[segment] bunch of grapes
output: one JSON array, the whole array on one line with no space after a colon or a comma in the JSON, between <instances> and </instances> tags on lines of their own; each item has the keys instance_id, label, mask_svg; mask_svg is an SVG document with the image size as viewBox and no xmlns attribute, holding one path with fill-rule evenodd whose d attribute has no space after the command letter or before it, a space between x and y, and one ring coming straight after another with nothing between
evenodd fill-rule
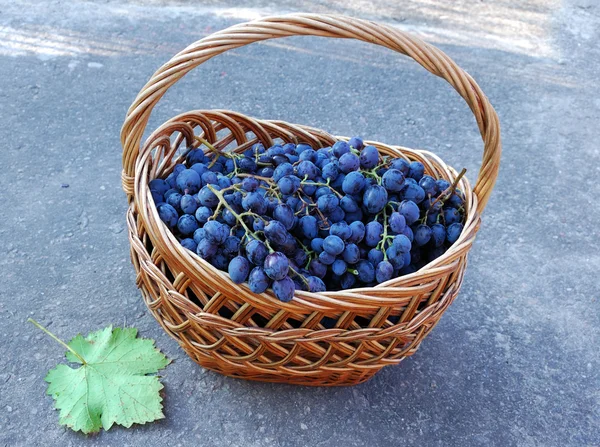
<instances>
[{"instance_id":1,"label":"bunch of grapes","mask_svg":"<svg viewBox=\"0 0 600 447\"><path fill-rule=\"evenodd\" d=\"M197 147L188 153L185 164L177 164L166 179L155 179L148 183L160 218L174 233L182 245L219 269L228 272L234 283L246 283L255 294L271 288L278 299L285 302L293 298L295 290L318 292L372 286L415 271L444 252L462 233L464 217L464 199L461 192L444 179L436 179L426 174L423 163L398 158L382 157L375 146L365 145L359 137L338 142L332 146L316 150L306 144L276 144L269 148L256 144L241 154L219 152L206 141L201 140L209 150L208 154Z\"/></svg>"}]
</instances>

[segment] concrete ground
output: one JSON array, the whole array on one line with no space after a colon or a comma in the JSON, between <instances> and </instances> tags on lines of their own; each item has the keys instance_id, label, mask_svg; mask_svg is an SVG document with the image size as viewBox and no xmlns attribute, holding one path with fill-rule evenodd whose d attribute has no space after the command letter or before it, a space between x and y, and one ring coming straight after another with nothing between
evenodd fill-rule
<instances>
[{"instance_id":1,"label":"concrete ground","mask_svg":"<svg viewBox=\"0 0 600 447\"><path fill-rule=\"evenodd\" d=\"M599 118L600 4L595 0L476 0L348 1L302 0L274 2L250 0L241 8L234 2L182 2L146 1L127 4L116 1L0 1L0 201L0 445L40 445L139 446L156 445L249 446L600 446L600 296ZM342 13L389 22L440 46L477 79L499 113L503 129L504 153L499 179L472 253L462 292L416 355L396 367L386 368L368 383L352 388L319 389L244 382L205 371L190 361L147 312L134 283L124 216L127 202L120 188L121 154L119 132L127 107L154 70L181 48L215 30L261 15L295 10ZM168 93L153 116L151 128L176 113L195 108L230 108L252 115L314 125L338 134L357 134L391 143L433 149L457 168L466 166L473 181L482 150L475 123L458 94L405 58L361 43L308 38L296 38L250 46L211 60ZM175 361L164 372L166 420L85 438L60 426L42 377L64 357L62 348L25 321L32 316L65 339L109 325L134 325Z\"/></svg>"}]
</instances>

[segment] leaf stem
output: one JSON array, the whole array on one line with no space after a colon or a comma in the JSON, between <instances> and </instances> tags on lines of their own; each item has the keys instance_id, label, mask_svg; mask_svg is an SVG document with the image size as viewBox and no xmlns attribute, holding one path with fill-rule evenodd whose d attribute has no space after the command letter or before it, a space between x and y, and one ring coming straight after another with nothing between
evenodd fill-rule
<instances>
[{"instance_id":1,"label":"leaf stem","mask_svg":"<svg viewBox=\"0 0 600 447\"><path fill-rule=\"evenodd\" d=\"M36 321L28 317L28 322L32 323L36 327L44 332L57 342L63 346L69 351L76 357L80 360L83 365L87 365L86 360L78 353L64 342Z\"/></svg>"}]
</instances>

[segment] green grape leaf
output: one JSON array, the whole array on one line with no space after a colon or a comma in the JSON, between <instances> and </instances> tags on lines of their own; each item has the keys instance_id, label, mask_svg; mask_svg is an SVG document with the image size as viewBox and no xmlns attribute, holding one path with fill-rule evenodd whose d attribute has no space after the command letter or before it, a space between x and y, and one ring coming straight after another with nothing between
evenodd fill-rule
<instances>
[{"instance_id":1,"label":"green grape leaf","mask_svg":"<svg viewBox=\"0 0 600 447\"><path fill-rule=\"evenodd\" d=\"M115 423L129 428L134 423L142 424L163 418L162 407L162 398L159 393L163 386L156 375L147 375L156 373L170 362L154 345L154 340L137 338L137 328L114 328L110 326L84 337L79 334L68 343L66 356L69 361L82 365L75 369L63 363L50 371L45 379L49 383L47 393L55 399L55 408L60 411L60 424L65 425L76 431L81 431L87 434L97 432L102 428L108 431ZM38 324L31 321L62 344L62 342Z\"/></svg>"}]
</instances>

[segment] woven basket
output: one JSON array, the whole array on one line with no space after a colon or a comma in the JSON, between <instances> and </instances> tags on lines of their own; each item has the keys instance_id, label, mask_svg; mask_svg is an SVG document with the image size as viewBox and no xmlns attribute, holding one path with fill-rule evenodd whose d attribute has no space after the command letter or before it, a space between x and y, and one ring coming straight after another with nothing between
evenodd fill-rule
<instances>
[{"instance_id":1,"label":"woven basket","mask_svg":"<svg viewBox=\"0 0 600 447\"><path fill-rule=\"evenodd\" d=\"M149 309L167 333L177 340L194 361L207 368L229 376L253 380L322 386L351 385L366 381L385 365L394 365L415 352L423 338L430 332L459 292L467 262L467 255L480 224L480 214L486 205L497 176L501 151L499 123L496 113L474 80L438 49L393 27L343 16L296 14L267 18L237 25L211 35L187 47L159 69L142 89L127 113L121 134L123 149L123 187L129 198L128 223L132 260L137 272L137 284ZM258 141L268 148L275 138L294 143L306 142L316 147L330 146L337 138L321 130L280 121L260 120L226 110L194 111L176 116L158 128L141 147L141 140L151 111L166 91L189 71L220 53L259 41L297 35L307 35L336 38L352 38L389 48L412 58L429 71L450 83L465 100L475 116L484 144L483 162L476 185L472 189L465 177L458 184L465 193L466 220L461 237L444 254L415 273L393 279L375 287L320 293L298 292L289 304L278 301L270 291L259 295L252 293L245 284L237 285L228 276L183 247L159 218L147 183L153 178L166 176L191 148L200 147L199 135L220 150L243 151ZM432 153L369 141L385 154L423 162L429 175L454 181L457 172ZM334 320L334 327L327 329L321 322Z\"/></svg>"}]
</instances>

